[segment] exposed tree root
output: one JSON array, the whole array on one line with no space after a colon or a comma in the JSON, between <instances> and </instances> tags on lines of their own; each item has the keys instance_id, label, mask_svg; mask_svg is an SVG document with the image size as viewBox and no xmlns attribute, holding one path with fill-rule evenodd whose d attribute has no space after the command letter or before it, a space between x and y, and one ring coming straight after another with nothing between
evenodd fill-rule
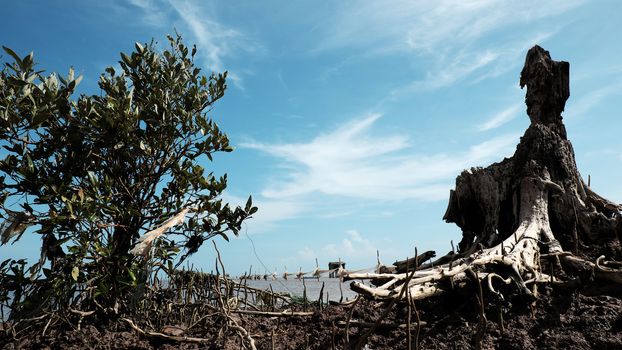
<instances>
[{"instance_id":1,"label":"exposed tree root","mask_svg":"<svg viewBox=\"0 0 622 350\"><path fill-rule=\"evenodd\" d=\"M444 289L439 285L439 281L452 279L454 284L468 279L467 270L474 269L479 279L486 281L491 292L498 293L493 286L493 279L508 284L512 281L527 295L533 294L526 284L541 282L550 282L555 279L542 272L540 260L541 256L540 246L547 247L547 256L558 256L564 263L583 270L588 269L594 272L595 277L617 283L622 283L622 270L603 266L598 263L603 260L602 256L594 263L584 260L564 251L552 232L549 224L548 209L548 199L550 191L563 191L559 186L546 179L524 178L521 190L521 223L515 232L499 244L491 248L482 249L470 255L442 265L416 271L409 284L409 295L414 301L443 293ZM395 274L384 274L364 273L347 275L345 279L389 279L383 285L373 288L359 282L353 282L350 287L361 294L378 299L390 299L398 296L403 281L408 278L409 273ZM507 267L502 271L510 271L509 278L503 278L498 272L501 266Z\"/></svg>"}]
</instances>

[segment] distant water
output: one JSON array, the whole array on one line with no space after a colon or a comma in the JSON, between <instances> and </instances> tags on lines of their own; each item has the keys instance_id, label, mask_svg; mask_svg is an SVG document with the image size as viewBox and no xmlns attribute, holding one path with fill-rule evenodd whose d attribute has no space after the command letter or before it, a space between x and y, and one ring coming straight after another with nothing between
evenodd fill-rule
<instances>
[{"instance_id":1,"label":"distant water","mask_svg":"<svg viewBox=\"0 0 622 350\"><path fill-rule=\"evenodd\" d=\"M247 286L263 290L270 290L271 285L274 292L283 292L293 296L302 297L304 288L306 286L307 299L311 301L316 301L319 297L322 284L324 284L323 296L323 300L326 301L327 297L332 301L339 301L343 294L343 301L351 300L356 297L357 293L353 292L350 288L350 281L344 283L340 283L340 278L319 277L321 279L311 278L304 279L304 286L303 281L291 276L288 280L284 280L280 277L275 280L247 280ZM5 318L8 316L9 308L2 307L5 314ZM341 293L340 291L341 284Z\"/></svg>"},{"instance_id":2,"label":"distant water","mask_svg":"<svg viewBox=\"0 0 622 350\"><path fill-rule=\"evenodd\" d=\"M323 283L324 285L323 300L326 300L328 293L328 298L333 301L339 301L343 292L343 301L352 300L357 294L350 289L350 281L344 283L340 283L340 279L336 278L320 277L319 280L315 278L310 278L302 280L292 277L286 280L279 277L275 280L247 280L247 286L264 290L270 290L271 285L274 292L284 292L294 296L302 297L304 288L306 285L306 292L308 300L314 301L318 299ZM340 291L341 284L341 293Z\"/></svg>"}]
</instances>

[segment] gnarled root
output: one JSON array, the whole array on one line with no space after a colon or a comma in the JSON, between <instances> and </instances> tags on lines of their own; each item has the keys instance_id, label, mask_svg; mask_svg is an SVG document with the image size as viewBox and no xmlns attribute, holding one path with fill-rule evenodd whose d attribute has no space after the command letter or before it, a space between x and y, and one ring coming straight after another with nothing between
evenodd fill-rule
<instances>
[{"instance_id":1,"label":"gnarled root","mask_svg":"<svg viewBox=\"0 0 622 350\"><path fill-rule=\"evenodd\" d=\"M543 273L541 267L541 247L546 249L545 256L559 258L566 265L571 265L580 270L591 269L596 278L622 284L622 271L614 265L619 267L619 263L604 264L602 256L594 263L584 260L564 251L552 232L549 221L548 208L549 192L564 192L562 188L548 179L548 174L545 170L543 178L526 177L521 180L520 199L519 225L514 233L493 248L481 249L465 257L438 266L426 268L409 273L394 274L352 273L345 276L345 280L362 279L382 280L387 282L375 288L353 281L350 288L364 296L376 299L391 299L398 298L403 285L408 279L409 293L401 293L402 300L408 297L414 300L423 299L443 293L447 285L457 285L469 278L468 269L473 270L480 281L484 281L492 293L500 295L493 287L493 279L501 281L506 284L513 282L526 295L533 294L527 285L532 283L558 281L555 277ZM452 283L440 283L448 280Z\"/></svg>"}]
</instances>

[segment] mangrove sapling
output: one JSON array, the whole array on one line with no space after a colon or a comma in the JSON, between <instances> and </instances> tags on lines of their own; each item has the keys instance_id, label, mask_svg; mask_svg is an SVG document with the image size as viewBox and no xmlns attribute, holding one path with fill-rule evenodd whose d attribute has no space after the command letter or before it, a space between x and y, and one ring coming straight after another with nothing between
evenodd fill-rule
<instances>
[{"instance_id":1,"label":"mangrove sapling","mask_svg":"<svg viewBox=\"0 0 622 350\"><path fill-rule=\"evenodd\" d=\"M68 75L46 74L36 66L32 53L22 58L9 48L3 48L11 60L0 68L0 138L5 149L0 164L0 244L18 241L25 233L41 237L41 259L31 264L28 273L33 289L23 288L13 284L5 286L21 293L12 302L10 319L31 318L45 310L64 312L71 307L87 312L96 309L102 317L116 317L134 304L127 298L149 278L143 271L152 267L173 272L172 261L185 248L181 261L198 250L203 242L217 236L227 239L227 232L238 233L243 221L257 210L250 199L245 207L232 208L219 198L227 184L226 174L218 178L200 165L210 162L215 153L233 151L227 136L207 114L226 90L226 73L204 76L194 62L196 47L188 48L179 35L167 37L167 45L162 51L155 41L147 44L136 43L134 52L121 54L118 68L108 67L99 78L98 94L72 97L82 78L70 69ZM74 305L76 292L80 294L80 305Z\"/></svg>"}]
</instances>

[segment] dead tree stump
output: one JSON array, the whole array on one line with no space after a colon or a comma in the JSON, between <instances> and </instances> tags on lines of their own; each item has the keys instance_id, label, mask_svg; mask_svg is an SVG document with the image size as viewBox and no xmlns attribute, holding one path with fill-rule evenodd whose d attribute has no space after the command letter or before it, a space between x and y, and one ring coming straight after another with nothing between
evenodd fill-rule
<instances>
[{"instance_id":1,"label":"dead tree stump","mask_svg":"<svg viewBox=\"0 0 622 350\"><path fill-rule=\"evenodd\" d=\"M531 295L528 285L541 282L565 283L571 280L586 284L593 280L620 289L622 282L620 237L622 233L621 206L605 199L592 191L584 182L577 169L572 145L568 139L561 113L569 96L569 63L562 61L553 61L547 51L536 45L528 51L519 84L527 89L525 101L531 123L521 139L513 156L484 168L472 168L457 176L455 189L451 193L444 220L458 225L463 231L457 254L450 254L411 273L391 274L349 274L348 279L366 278L382 281L382 285L374 289L355 281L350 287L364 296L380 299L403 298L421 299L443 293L449 284L440 282L451 280L451 285L474 276L487 281L490 291L498 294L494 287L495 283L514 284L518 290ZM555 275L546 274L543 268L552 258L563 271ZM409 293L400 293L402 288L407 288Z\"/></svg>"}]
</instances>

